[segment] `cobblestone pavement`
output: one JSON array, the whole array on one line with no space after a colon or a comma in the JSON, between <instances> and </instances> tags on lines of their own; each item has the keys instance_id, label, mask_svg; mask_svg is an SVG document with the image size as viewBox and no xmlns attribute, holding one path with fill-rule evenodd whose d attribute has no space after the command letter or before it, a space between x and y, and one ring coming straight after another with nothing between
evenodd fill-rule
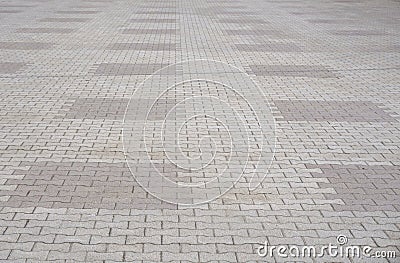
<instances>
[{"instance_id":1,"label":"cobblestone pavement","mask_svg":"<svg viewBox=\"0 0 400 263\"><path fill-rule=\"evenodd\" d=\"M8 262L43 261L109 261L270 262L399 262L400 234L400 2L392 0L100 0L0 0L0 259ZM232 175L241 168L242 150L233 151L225 140L230 134L219 121L206 118L209 111L226 117L223 121L244 122L244 126L230 125L237 135L244 135L243 127L256 128L252 112L238 95L221 84L198 80L202 69L208 77L223 78L237 84L242 95L251 99L259 117L270 114L275 120L275 153L270 169L268 158L262 162L261 171L268 174L257 190L249 191L248 178L243 177L225 195L220 184L217 192L206 192L199 197L196 192L170 192L177 202L166 202L154 197L153 174L150 170L156 168L171 179L187 183L203 182L218 173L231 157L240 164L226 169ZM337 245L340 234L349 245L370 246L374 251L396 251L397 258L316 257L284 258L276 254L260 257L260 244L310 246ZM146 147L138 136L136 165L125 161L123 140L124 114L128 104L134 126L150 121ZM178 157L178 149L173 146L166 152L158 151L164 140L156 140L157 128L172 109L177 110L167 118L175 131L181 124L179 118L198 112L203 117L180 126L185 148ZM180 80L185 73L197 81L177 86L157 102L159 107L148 115L146 109L159 91L153 86ZM212 170L183 173L165 160L184 160L189 157L182 165L191 166L195 158L201 166L211 157ZM194 67L173 67L160 73L146 90L139 85L156 71L179 62L208 59ZM180 201L196 202L195 198L211 197L223 193L213 201L194 206L183 206ZM178 99L203 97L204 93L224 101L209 100L187 101L177 107ZM226 63L247 74L215 69L215 63ZM251 79L256 82L266 99L245 84ZM154 167L142 162L143 152L149 155ZM201 135L216 136L214 140L201 140ZM138 184L143 179L149 192ZM253 141L251 146L258 150L259 142ZM240 136L232 141L242 146ZM236 107L224 107L224 103L234 103ZM241 118L228 117L238 112Z\"/></svg>"}]
</instances>

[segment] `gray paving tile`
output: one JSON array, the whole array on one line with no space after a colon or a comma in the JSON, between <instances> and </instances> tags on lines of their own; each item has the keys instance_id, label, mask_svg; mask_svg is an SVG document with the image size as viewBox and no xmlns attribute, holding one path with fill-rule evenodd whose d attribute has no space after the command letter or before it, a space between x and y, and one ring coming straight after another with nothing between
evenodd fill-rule
<instances>
[{"instance_id":1,"label":"gray paving tile","mask_svg":"<svg viewBox=\"0 0 400 263\"><path fill-rule=\"evenodd\" d=\"M282 76L301 77L324 78L336 78L340 76L340 74L326 68L327 67L321 66L297 65L249 65L250 69L249 73L252 73L258 76Z\"/></svg>"},{"instance_id":2,"label":"gray paving tile","mask_svg":"<svg viewBox=\"0 0 400 263\"><path fill-rule=\"evenodd\" d=\"M12 8L27 7L35 7L35 5L31 5L19 4L2 4L1 3L0 8Z\"/></svg>"},{"instance_id":3,"label":"gray paving tile","mask_svg":"<svg viewBox=\"0 0 400 263\"><path fill-rule=\"evenodd\" d=\"M90 8L88 9L95 8L100 8L105 6L101 5L96 5L91 4L87 5L72 5L71 8L78 8L78 9L80 8L85 9Z\"/></svg>"},{"instance_id":4,"label":"gray paving tile","mask_svg":"<svg viewBox=\"0 0 400 263\"><path fill-rule=\"evenodd\" d=\"M58 11L55 13L62 14L95 14L99 13L99 11L87 10L60 10L62 11Z\"/></svg>"},{"instance_id":5,"label":"gray paving tile","mask_svg":"<svg viewBox=\"0 0 400 263\"><path fill-rule=\"evenodd\" d=\"M17 50L35 50L52 49L54 45L53 43L33 42L0 42L0 49Z\"/></svg>"},{"instance_id":6,"label":"gray paving tile","mask_svg":"<svg viewBox=\"0 0 400 263\"><path fill-rule=\"evenodd\" d=\"M394 122L397 120L392 117L382 109L372 102L354 101L328 101L294 100L275 100L274 103L286 121L325 121L348 122Z\"/></svg>"},{"instance_id":7,"label":"gray paving tile","mask_svg":"<svg viewBox=\"0 0 400 263\"><path fill-rule=\"evenodd\" d=\"M134 23L177 23L178 20L174 18L132 18L134 19L130 19L129 22Z\"/></svg>"},{"instance_id":8,"label":"gray paving tile","mask_svg":"<svg viewBox=\"0 0 400 263\"><path fill-rule=\"evenodd\" d=\"M238 17L234 18L225 18L219 19L219 22L224 23L226 23L231 24L229 23L238 24L249 24L247 23L255 24L253 23L263 24L267 23L266 20L260 18L254 17Z\"/></svg>"},{"instance_id":9,"label":"gray paving tile","mask_svg":"<svg viewBox=\"0 0 400 263\"><path fill-rule=\"evenodd\" d=\"M68 110L65 116L66 118L75 119L109 119L113 120L122 119L125 112L128 101L127 99L119 99L97 98L94 99L90 98L79 98L74 100L73 104L64 108Z\"/></svg>"},{"instance_id":10,"label":"gray paving tile","mask_svg":"<svg viewBox=\"0 0 400 263\"><path fill-rule=\"evenodd\" d=\"M96 3L106 3L109 1L103 0L85 0L82 2Z\"/></svg>"},{"instance_id":11,"label":"gray paving tile","mask_svg":"<svg viewBox=\"0 0 400 263\"><path fill-rule=\"evenodd\" d=\"M172 4L162 3L158 3L155 7L166 9L171 9L176 8L176 5ZM155 6L153 5L140 5L140 7L145 9L150 8L154 8Z\"/></svg>"},{"instance_id":12,"label":"gray paving tile","mask_svg":"<svg viewBox=\"0 0 400 263\"><path fill-rule=\"evenodd\" d=\"M0 13L7 14L19 13L23 11L19 10L0 10Z\"/></svg>"},{"instance_id":13,"label":"gray paving tile","mask_svg":"<svg viewBox=\"0 0 400 263\"><path fill-rule=\"evenodd\" d=\"M242 35L265 36L269 35L274 36L280 35L283 34L279 31L277 30L267 30L261 29L257 30L251 29L252 30L242 29L239 29L235 30L226 30L225 33L229 35L237 35L241 36Z\"/></svg>"},{"instance_id":14,"label":"gray paving tile","mask_svg":"<svg viewBox=\"0 0 400 263\"><path fill-rule=\"evenodd\" d=\"M55 17L51 17L49 18L45 18L38 20L41 22L63 22L67 23L72 22L86 22L90 20L91 19L85 18L63 18Z\"/></svg>"},{"instance_id":15,"label":"gray paving tile","mask_svg":"<svg viewBox=\"0 0 400 263\"><path fill-rule=\"evenodd\" d=\"M16 73L23 68L26 64L26 63L8 62L0 62L0 74L12 74Z\"/></svg>"},{"instance_id":16,"label":"gray paving tile","mask_svg":"<svg viewBox=\"0 0 400 263\"><path fill-rule=\"evenodd\" d=\"M325 19L319 18L321 19L309 19L305 20L307 21L314 24L334 24L332 25L339 24L348 24L355 23L359 22L357 20L343 19Z\"/></svg>"},{"instance_id":17,"label":"gray paving tile","mask_svg":"<svg viewBox=\"0 0 400 263\"><path fill-rule=\"evenodd\" d=\"M293 43L288 43L268 42L270 43L260 44L236 44L235 46L238 51L249 52L302 52L302 48L297 45Z\"/></svg>"},{"instance_id":18,"label":"gray paving tile","mask_svg":"<svg viewBox=\"0 0 400 263\"><path fill-rule=\"evenodd\" d=\"M121 32L124 34L153 34L157 35L162 34L174 35L177 34L178 31L175 29L149 29L143 28L145 29L137 28L128 28L130 29L125 29Z\"/></svg>"},{"instance_id":19,"label":"gray paving tile","mask_svg":"<svg viewBox=\"0 0 400 263\"><path fill-rule=\"evenodd\" d=\"M330 183L321 183L321 188L334 188L336 193L328 194L325 196L330 200L338 199L343 200L345 205L333 205L336 210L341 211L352 211L356 210L363 211L385 211L389 210L396 211L395 204L399 203L399 197L395 194L395 190L400 183L400 168L397 166L384 166L378 165L374 166L360 165L308 165L308 167L321 169L323 173L312 173L313 177L326 178Z\"/></svg>"},{"instance_id":20,"label":"gray paving tile","mask_svg":"<svg viewBox=\"0 0 400 263\"><path fill-rule=\"evenodd\" d=\"M225 9L219 10L217 8L217 11L213 11L219 14L226 15L232 15L245 16L256 15L256 13L255 12L247 11L231 10L223 10Z\"/></svg>"},{"instance_id":21,"label":"gray paving tile","mask_svg":"<svg viewBox=\"0 0 400 263\"><path fill-rule=\"evenodd\" d=\"M164 121L168 114L172 114L170 112L173 108L178 102L172 98L167 99L160 99L155 102L149 99L133 99L129 102L133 105L135 105L134 108L137 113L135 120L142 121ZM159 169L167 171L173 174L177 169L174 165L173 167L163 164L159 164ZM151 111L145 110L151 108L153 109ZM154 164L156 168L158 164Z\"/></svg>"},{"instance_id":22,"label":"gray paving tile","mask_svg":"<svg viewBox=\"0 0 400 263\"><path fill-rule=\"evenodd\" d=\"M178 14L177 11L165 11L167 10L153 11L144 10L142 11L135 11L134 14L143 14L150 15L148 14L153 15L165 15Z\"/></svg>"},{"instance_id":23,"label":"gray paving tile","mask_svg":"<svg viewBox=\"0 0 400 263\"><path fill-rule=\"evenodd\" d=\"M380 250L399 250L400 187L399 182L400 149L399 144L399 28L398 1L350 0L315 1L296 0L243 1L235 0L147 0L143 2L98 0L65 1L33 0L8 0L0 3L0 206L0 260L7 262L143 261L148 262L175 261L255 262L264 261L283 262L285 257L261 258L257 253L258 246L266 241L272 246L295 244L318 245L337 244L337 235L345 234L349 244L369 245ZM270 102L274 118L275 134L267 139L276 138L275 155L271 167L261 161L258 171L269 171L258 189L250 192L247 180L240 180L226 193L212 202L194 207L170 204L153 197L144 187L155 187L165 198L191 203L222 192L222 188L206 184L201 194L195 191L182 193L180 188L165 187L156 176L162 174L165 180L186 184L203 183L214 177L220 183L239 175L244 164L254 168L258 150L266 148L253 138L256 116L263 117L270 107L264 97ZM126 152L123 120L127 103L130 99L132 129L148 123L145 140L139 139L133 150ZM205 58L213 60L186 67L173 67L153 73L166 65ZM226 177L217 176L233 158L240 159ZM127 167L126 161L137 154L143 154L142 162ZM255 84L244 74L234 74L236 67L247 72L258 85L259 90L249 88ZM314 258L302 257L303 262L332 261L332 257ZM341 262L365 262L368 258L335 258ZM242 130L231 142L242 147L231 155L230 137ZM231 64L230 70L213 66L218 60ZM230 101L238 113L226 118L231 108L223 105ZM56 33L59 28L73 29L73 35ZM205 110L221 122L203 118ZM143 81L151 76L152 83L141 90ZM157 141L163 126L167 135ZM215 78L223 78L227 83L211 82ZM209 165L197 171L199 161ZM246 99L253 99L249 106L234 89ZM163 89L168 89L155 103L155 99ZM378 260L372 262L396 262L396 259ZM189 95L197 99L181 101ZM190 81L176 85L187 77Z\"/></svg>"},{"instance_id":24,"label":"gray paving tile","mask_svg":"<svg viewBox=\"0 0 400 263\"><path fill-rule=\"evenodd\" d=\"M388 33L383 30L382 31L372 30L366 30L360 29L362 30L340 30L332 31L332 34L338 35L349 36L378 36L387 35Z\"/></svg>"},{"instance_id":25,"label":"gray paving tile","mask_svg":"<svg viewBox=\"0 0 400 263\"><path fill-rule=\"evenodd\" d=\"M134 208L141 209L161 207L169 207L173 209L177 206L165 204L154 198L147 198L145 192L136 189L137 185L125 164L87 163L49 163L43 162L41 163L32 164L30 169L26 171L15 171L19 174L24 174L24 181L34 183L25 186L23 190L12 195L11 197L4 205L23 207L36 206L52 208L101 208L112 209L119 205L125 205L126 208ZM8 183L13 184L18 183L18 180L13 180ZM134 190L139 192L132 195Z\"/></svg>"},{"instance_id":26,"label":"gray paving tile","mask_svg":"<svg viewBox=\"0 0 400 263\"><path fill-rule=\"evenodd\" d=\"M99 65L98 66L95 73L95 74L100 75L112 76L127 75L149 75L167 66L166 64L139 64L117 63L103 63Z\"/></svg>"},{"instance_id":27,"label":"gray paving tile","mask_svg":"<svg viewBox=\"0 0 400 263\"><path fill-rule=\"evenodd\" d=\"M75 29L67 28L21 28L16 31L19 33L48 33L65 34L72 33L74 30Z\"/></svg>"},{"instance_id":28,"label":"gray paving tile","mask_svg":"<svg viewBox=\"0 0 400 263\"><path fill-rule=\"evenodd\" d=\"M108 46L109 51L110 50L126 50L147 51L175 51L176 49L176 44L174 43L160 43L156 44L152 43L116 43Z\"/></svg>"}]
</instances>

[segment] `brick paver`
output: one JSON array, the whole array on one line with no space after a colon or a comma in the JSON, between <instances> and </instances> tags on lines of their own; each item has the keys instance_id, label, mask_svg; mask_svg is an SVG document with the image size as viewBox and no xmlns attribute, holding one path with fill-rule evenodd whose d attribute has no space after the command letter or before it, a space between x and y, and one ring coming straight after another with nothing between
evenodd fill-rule
<instances>
[{"instance_id":1,"label":"brick paver","mask_svg":"<svg viewBox=\"0 0 400 263\"><path fill-rule=\"evenodd\" d=\"M181 0L84 0L46 1L0 0L0 260L7 262L105 262L170 262L275 262L398 262L400 255L400 126L399 122L400 106L400 2L390 0L328 0L324 1L302 0ZM346 236L348 245L372 246L373 250L395 251L398 258L311 258L260 257L257 252L261 244L311 246L337 245L340 234ZM257 175L268 173L259 188L251 191L248 184L254 169Z\"/></svg>"}]
</instances>

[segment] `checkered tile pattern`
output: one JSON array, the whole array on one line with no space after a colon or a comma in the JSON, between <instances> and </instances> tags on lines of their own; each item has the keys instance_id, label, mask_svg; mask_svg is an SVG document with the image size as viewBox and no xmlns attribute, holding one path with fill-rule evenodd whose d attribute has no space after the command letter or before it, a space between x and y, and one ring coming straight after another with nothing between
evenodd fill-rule
<instances>
[{"instance_id":1,"label":"checkered tile pattern","mask_svg":"<svg viewBox=\"0 0 400 263\"><path fill-rule=\"evenodd\" d=\"M345 235L351 245L367 245L377 250L394 250L398 258L302 258L300 262L399 262L400 250L400 131L400 38L399 1L385 0L284 0L136 0L79 0L47 1L1 0L0 8L0 262L293 262L299 259L278 257L260 258L256 249L266 242L271 245L335 245L337 235ZM153 89L149 89L130 100L143 82L155 72L174 63L196 59L226 62L247 73L264 93L255 103L258 108L272 111L275 119L276 150L273 162L263 183L254 191L249 191L247 182L241 180L228 192L212 202L194 207L186 207L161 201L148 193L135 180L125 160L122 131L124 116L128 103L137 114L136 122L160 123L178 102L174 100L187 91L196 94L206 87L208 92L222 98L217 87L198 80L196 84L158 101L159 107L149 115L143 109L152 104ZM177 167L163 163L164 157L154 144L148 153L156 162L155 167L165 172L170 180L190 182L207 178L207 173L179 175ZM195 144L202 143L197 136L200 126L212 127L208 135L219 135L223 140L222 126L213 126L207 121L183 127L187 142L184 154ZM203 101L192 106L189 101L173 118L207 107L223 113L227 111L220 105ZM170 81L176 79L178 70L195 71L187 68L162 72L159 77ZM206 72L215 76L230 76L230 71ZM221 158L229 158L224 151Z\"/></svg>"}]
</instances>

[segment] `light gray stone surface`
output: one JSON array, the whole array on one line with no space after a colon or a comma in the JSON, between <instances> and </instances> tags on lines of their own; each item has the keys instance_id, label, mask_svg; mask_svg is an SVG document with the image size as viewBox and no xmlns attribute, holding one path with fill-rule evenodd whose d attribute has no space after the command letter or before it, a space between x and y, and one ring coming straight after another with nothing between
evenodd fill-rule
<instances>
[{"instance_id":1,"label":"light gray stone surface","mask_svg":"<svg viewBox=\"0 0 400 263\"><path fill-rule=\"evenodd\" d=\"M148 0L63 0L47 1L0 0L0 260L11 262L101 262L105 261L186 262L256 262L266 260L257 255L257 247L267 241L272 245L320 245L335 244L337 235L346 235L350 244L367 245L379 250L395 250L399 258L400 236L400 122L400 2L385 0L328 0L324 1L304 0ZM161 201L151 195L136 182L125 161L122 137L124 113L132 95L151 74L167 65L195 59L205 59L228 63L249 74L262 90L270 104L276 123L276 146L274 160L262 185L254 191L249 191L247 181L239 181L233 189L214 201L195 207L186 207ZM305 262L398 262L399 259L354 259L326 257L322 259L300 259ZM177 96L170 95L149 118L156 124L172 109ZM178 178L176 168L160 163L157 167L174 179L192 182L203 178ZM145 91L139 99L131 101L138 111L138 121L145 119L146 113L140 110L149 103ZM189 149L192 136L205 122L188 128L186 133ZM269 110L269 104L260 96L257 107ZM170 80L175 77L175 68L161 76ZM155 150L150 152L158 161L164 158ZM270 261L283 262L276 254ZM231 72L207 72L221 76ZM243 79L231 79L243 86ZM209 87L199 80L199 87ZM212 94L218 89L210 84ZM224 113L223 107L214 110Z\"/></svg>"}]
</instances>

